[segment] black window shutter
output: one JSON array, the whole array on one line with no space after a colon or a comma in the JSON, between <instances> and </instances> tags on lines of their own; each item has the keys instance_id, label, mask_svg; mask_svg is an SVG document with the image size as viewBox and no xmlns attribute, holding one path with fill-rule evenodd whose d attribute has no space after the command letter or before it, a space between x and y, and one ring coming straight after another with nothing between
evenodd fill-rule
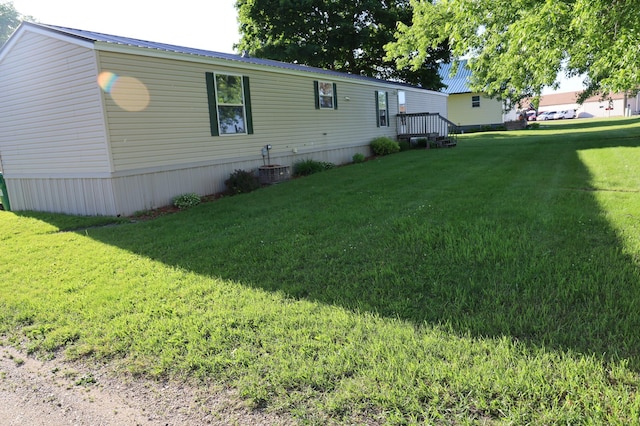
<instances>
[{"instance_id":1,"label":"black window shutter","mask_svg":"<svg viewBox=\"0 0 640 426\"><path fill-rule=\"evenodd\" d=\"M319 84L317 80L314 80L314 95L315 105L315 109L320 109L319 87Z\"/></svg>"},{"instance_id":2,"label":"black window shutter","mask_svg":"<svg viewBox=\"0 0 640 426\"><path fill-rule=\"evenodd\" d=\"M209 111L211 134L213 136L219 136L218 119L215 88L214 75L212 72L205 72L206 80L207 91Z\"/></svg>"},{"instance_id":3,"label":"black window shutter","mask_svg":"<svg viewBox=\"0 0 640 426\"><path fill-rule=\"evenodd\" d=\"M377 91L375 91L375 105L376 119L376 123L377 127L380 127L380 121L379 102L379 92Z\"/></svg>"},{"instance_id":4,"label":"black window shutter","mask_svg":"<svg viewBox=\"0 0 640 426\"><path fill-rule=\"evenodd\" d=\"M250 92L249 77L243 75L242 79L244 95L245 103L245 110L246 118L247 134L254 134L253 126L252 113Z\"/></svg>"},{"instance_id":5,"label":"black window shutter","mask_svg":"<svg viewBox=\"0 0 640 426\"><path fill-rule=\"evenodd\" d=\"M337 87L336 83L333 83L333 97L334 109L338 109L338 104L337 91Z\"/></svg>"},{"instance_id":6,"label":"black window shutter","mask_svg":"<svg viewBox=\"0 0 640 426\"><path fill-rule=\"evenodd\" d=\"M386 126L389 127L390 127L389 110L389 103L388 92L385 92L385 96L386 116Z\"/></svg>"}]
</instances>

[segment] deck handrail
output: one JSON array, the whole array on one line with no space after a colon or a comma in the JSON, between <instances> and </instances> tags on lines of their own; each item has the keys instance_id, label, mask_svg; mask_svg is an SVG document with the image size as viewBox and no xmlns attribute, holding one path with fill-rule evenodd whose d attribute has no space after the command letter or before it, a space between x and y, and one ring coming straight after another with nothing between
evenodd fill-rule
<instances>
[{"instance_id":1,"label":"deck handrail","mask_svg":"<svg viewBox=\"0 0 640 426\"><path fill-rule=\"evenodd\" d=\"M397 116L397 131L399 140L410 140L413 138L427 138L435 136L438 138L445 138L451 141L452 146L457 145L457 136L460 132L459 126L437 113L421 112L419 113L399 113Z\"/></svg>"}]
</instances>

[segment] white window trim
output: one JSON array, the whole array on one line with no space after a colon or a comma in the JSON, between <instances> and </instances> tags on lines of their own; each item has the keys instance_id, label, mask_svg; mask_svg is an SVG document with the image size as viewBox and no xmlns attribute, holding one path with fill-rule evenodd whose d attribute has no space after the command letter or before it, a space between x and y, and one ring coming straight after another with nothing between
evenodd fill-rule
<instances>
[{"instance_id":1,"label":"white window trim","mask_svg":"<svg viewBox=\"0 0 640 426\"><path fill-rule=\"evenodd\" d=\"M247 112L245 94L243 89L241 88L242 104L222 104L219 102L217 94L220 93L218 86L217 76L221 75L228 76L236 77L240 79L242 84L243 74L220 72L214 72L214 80L216 95L216 108L218 108L217 117L218 122L219 136L224 137L238 135L247 135L248 133ZM242 107L243 113L244 132L224 133L222 131L222 126L220 122L221 116L219 108L220 106L237 107Z\"/></svg>"}]
</instances>

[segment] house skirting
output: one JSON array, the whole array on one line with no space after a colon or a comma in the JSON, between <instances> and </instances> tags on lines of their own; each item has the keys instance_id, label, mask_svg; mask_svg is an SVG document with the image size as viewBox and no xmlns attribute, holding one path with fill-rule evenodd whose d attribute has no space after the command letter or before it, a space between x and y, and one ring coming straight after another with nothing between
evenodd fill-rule
<instances>
[{"instance_id":1,"label":"house skirting","mask_svg":"<svg viewBox=\"0 0 640 426\"><path fill-rule=\"evenodd\" d=\"M28 210L91 216L129 216L139 212L170 205L175 196L187 193L195 193L203 196L225 191L224 181L237 169L257 172L264 163L262 158L222 160L211 164L185 165L178 168L118 172L108 176L38 176L32 177L4 175L13 212ZM369 145L339 147L328 150L307 150L295 152L272 153L270 159L273 164L292 166L298 161L310 159L338 164L350 163L354 154L359 153L370 155Z\"/></svg>"}]
</instances>

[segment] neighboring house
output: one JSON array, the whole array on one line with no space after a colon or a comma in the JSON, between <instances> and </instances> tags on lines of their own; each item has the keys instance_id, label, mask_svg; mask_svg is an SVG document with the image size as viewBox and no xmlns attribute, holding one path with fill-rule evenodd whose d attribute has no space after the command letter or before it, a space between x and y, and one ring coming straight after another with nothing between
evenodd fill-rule
<instances>
[{"instance_id":1,"label":"neighboring house","mask_svg":"<svg viewBox=\"0 0 640 426\"><path fill-rule=\"evenodd\" d=\"M447 95L403 84L286 63L181 47L41 24L23 23L0 51L0 161L12 209L60 212L84 215L125 215L170 204L173 196L191 192L203 195L224 191L224 182L235 169L255 170L264 164L266 146L271 146L267 156L273 164L290 166L298 160L313 159L338 163L350 162L355 153L370 154L369 141L378 136L397 137L397 113L433 112L447 117Z\"/></svg>"},{"instance_id":2,"label":"neighboring house","mask_svg":"<svg viewBox=\"0 0 640 426\"><path fill-rule=\"evenodd\" d=\"M581 92L572 92L549 94L541 96L538 109L539 113L547 111L560 111L572 109L576 111L577 118L606 117L614 117L635 115L639 113L640 103L640 96L631 97L621 93L612 94L603 98L599 95L587 98L582 105L577 103L577 99Z\"/></svg>"},{"instance_id":3,"label":"neighboring house","mask_svg":"<svg viewBox=\"0 0 640 426\"><path fill-rule=\"evenodd\" d=\"M515 111L505 115L503 111L503 102L499 100L490 98L479 92L470 91L469 83L472 73L468 67L466 59L458 62L457 72L451 76L453 63L440 65L439 72L442 82L446 87L441 90L448 95L448 119L464 129L475 129L485 126L495 127L516 119Z\"/></svg>"}]
</instances>

